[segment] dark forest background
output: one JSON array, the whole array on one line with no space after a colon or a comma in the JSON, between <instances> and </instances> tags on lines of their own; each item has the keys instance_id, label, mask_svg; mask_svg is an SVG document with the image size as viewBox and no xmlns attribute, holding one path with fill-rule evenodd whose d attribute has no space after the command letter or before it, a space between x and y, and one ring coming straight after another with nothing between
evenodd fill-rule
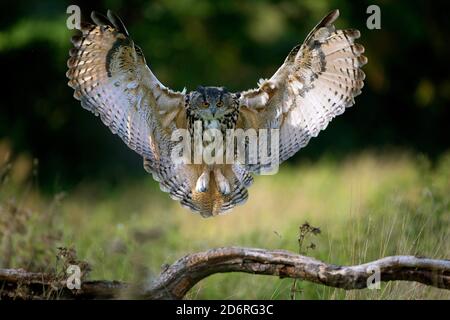
<instances>
[{"instance_id":1,"label":"dark forest background","mask_svg":"<svg viewBox=\"0 0 450 320\"><path fill-rule=\"evenodd\" d=\"M303 41L310 29L330 10L339 7L341 15L336 25L341 28L358 28L362 35L360 41L365 47L369 61L364 70L367 76L362 95L356 99L356 105L336 120L316 139L290 161L312 160L325 156L338 159L351 153L367 149L379 150L404 149L436 159L449 148L450 94L449 62L450 54L449 38L450 26L448 2L414 1L230 1L176 0L158 1L123 0L87 1L60 1L42 0L4 2L0 3L0 69L2 73L0 112L0 147L9 148L15 157L21 156L38 169L40 187L50 192L75 185L84 180L101 180L113 185L125 178L148 178L142 168L141 159L109 132L96 117L81 108L67 84L65 74L71 35L76 33L66 28L66 6L77 3L81 8L85 20L93 9L105 13L109 8L121 16L135 42L141 46L152 69L163 83L175 89L193 89L198 85L223 85L232 90L243 90L255 86L258 78L271 76L294 45ZM366 7L375 3L381 7L381 30L368 30Z\"/></svg>"}]
</instances>

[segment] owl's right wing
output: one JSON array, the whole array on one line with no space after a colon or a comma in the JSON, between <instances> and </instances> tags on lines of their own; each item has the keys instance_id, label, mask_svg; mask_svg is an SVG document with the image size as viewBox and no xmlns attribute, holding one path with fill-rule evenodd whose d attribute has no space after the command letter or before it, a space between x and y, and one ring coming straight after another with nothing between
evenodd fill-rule
<instances>
[{"instance_id":1,"label":"owl's right wing","mask_svg":"<svg viewBox=\"0 0 450 320\"><path fill-rule=\"evenodd\" d=\"M179 128L186 129L185 100L185 92L176 92L166 87L159 81L146 64L143 53L129 37L128 32L119 18L108 10L108 18L94 12L91 16L96 25L83 23L81 27L82 35L72 37L74 48L70 50L67 76L70 80L68 84L75 90L74 97L80 101L83 107L97 115L110 130L124 141L126 145L144 158L144 168L159 182L162 190L169 193L175 199L182 201L188 198L195 177L192 168L174 163L171 158L171 152L175 143L171 139L172 132Z\"/></svg>"},{"instance_id":2,"label":"owl's right wing","mask_svg":"<svg viewBox=\"0 0 450 320\"><path fill-rule=\"evenodd\" d=\"M152 168L157 171L160 163L168 160L170 149L170 138L172 130L185 127L184 102L185 92L176 92L166 87L159 81L146 64L144 56L139 47L130 39L127 30L119 18L108 10L108 17L93 12L91 16L96 25L85 23L81 24L82 35L72 37L74 47L70 51L67 76L70 80L67 84L75 90L74 97L81 101L81 105L88 110L99 116L102 121L113 133L118 135L128 146L146 159Z\"/></svg>"}]
</instances>

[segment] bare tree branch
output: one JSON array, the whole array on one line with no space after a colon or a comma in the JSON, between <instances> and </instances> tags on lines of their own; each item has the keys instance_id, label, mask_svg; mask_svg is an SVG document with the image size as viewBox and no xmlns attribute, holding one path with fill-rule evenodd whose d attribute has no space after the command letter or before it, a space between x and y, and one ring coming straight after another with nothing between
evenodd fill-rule
<instances>
[{"instance_id":1,"label":"bare tree branch","mask_svg":"<svg viewBox=\"0 0 450 320\"><path fill-rule=\"evenodd\" d=\"M182 299L190 289L203 279L215 273L238 272L278 276L282 278L295 278L328 286L345 289L360 289L367 288L367 279L373 275L374 270L380 270L380 281L414 281L439 288L450 289L450 260L440 260L411 256L393 256L384 258L364 264L352 266L339 266L325 263L316 259L282 250L271 250L237 247L227 247L214 249L185 256L167 268L149 285L136 287L116 281L87 281L83 283L80 290L70 290L65 287L65 281L60 280L55 282L51 274L31 273L22 270L0 269L0 296L6 296L5 291L9 294L18 287L22 286L48 288L58 291L58 298L119 298L131 293L136 297L148 299ZM29 297L24 298L29 298L34 296L31 292Z\"/></svg>"},{"instance_id":2,"label":"bare tree branch","mask_svg":"<svg viewBox=\"0 0 450 320\"><path fill-rule=\"evenodd\" d=\"M165 270L146 293L147 298L159 299L164 298L180 299L198 282L211 274L227 272L241 272L276 276L300 279L333 287L345 289L362 289L367 287L367 280L373 273L372 268L380 268L380 281L390 281L401 280L414 281L441 288L450 289L450 260L436 260L411 256L392 256L361 265L351 266L338 266L325 263L310 257L304 256L281 250L270 251L262 249L231 247L214 249L189 255L179 260Z\"/></svg>"}]
</instances>

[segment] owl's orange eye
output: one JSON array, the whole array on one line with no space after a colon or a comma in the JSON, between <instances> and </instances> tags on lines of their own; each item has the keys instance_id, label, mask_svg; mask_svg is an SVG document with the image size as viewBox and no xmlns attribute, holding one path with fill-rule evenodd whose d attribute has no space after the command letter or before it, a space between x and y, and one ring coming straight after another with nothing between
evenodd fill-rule
<instances>
[{"instance_id":1,"label":"owl's orange eye","mask_svg":"<svg viewBox=\"0 0 450 320\"><path fill-rule=\"evenodd\" d=\"M209 107L209 103L205 101L203 102L202 103L202 107L206 108Z\"/></svg>"},{"instance_id":2,"label":"owl's orange eye","mask_svg":"<svg viewBox=\"0 0 450 320\"><path fill-rule=\"evenodd\" d=\"M224 105L222 101L220 101L216 104L218 108L219 107L223 107L223 105Z\"/></svg>"}]
</instances>

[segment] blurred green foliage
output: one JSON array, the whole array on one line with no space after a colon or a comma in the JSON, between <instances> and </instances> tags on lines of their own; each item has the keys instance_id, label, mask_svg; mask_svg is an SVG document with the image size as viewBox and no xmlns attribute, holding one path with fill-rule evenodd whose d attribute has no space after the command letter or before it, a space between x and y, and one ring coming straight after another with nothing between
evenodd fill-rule
<instances>
[{"instance_id":1,"label":"blurred green foliage","mask_svg":"<svg viewBox=\"0 0 450 320\"><path fill-rule=\"evenodd\" d=\"M311 28L330 10L338 7L342 14L336 25L341 28L358 28L362 34L360 41L365 47L369 62L364 69L367 75L366 85L353 108L332 123L327 130L314 140L291 161L308 158L315 159L324 154L329 154L339 158L351 152L369 148L400 147L424 153L434 159L449 147L450 93L448 32L449 34L448 2L411 1L352 1L344 0L322 1L284 1L166 0L144 1L140 0L70 1L41 0L5 2L0 3L0 65L3 76L0 122L0 140L16 153L29 158L39 158L39 181L44 188L51 191L59 190L84 180L98 179L113 184L125 177L144 177L140 158L125 147L117 137L113 137L97 118L82 109L73 98L65 76L70 37L74 32L66 28L66 6L75 3L81 7L84 19L89 19L90 10L105 12L109 8L121 16L135 41L141 46L151 67L162 82L176 89L192 89L199 85L223 85L232 90L243 90L255 86L258 78L271 76L293 46L302 41ZM381 8L381 30L368 30L365 25L367 17L366 9L369 4L378 4Z\"/></svg>"}]
</instances>

